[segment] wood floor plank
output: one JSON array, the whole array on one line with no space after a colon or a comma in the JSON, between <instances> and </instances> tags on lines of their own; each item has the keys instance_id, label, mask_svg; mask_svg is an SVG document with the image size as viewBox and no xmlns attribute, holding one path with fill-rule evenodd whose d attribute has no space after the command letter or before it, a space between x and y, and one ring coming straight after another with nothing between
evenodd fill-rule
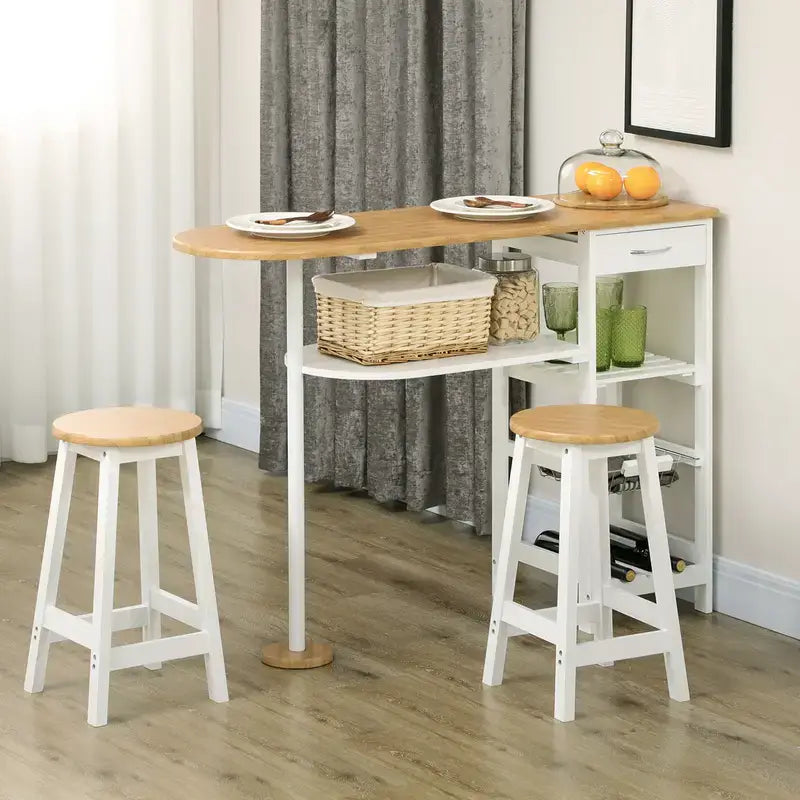
<instances>
[{"instance_id":1,"label":"wood floor plank","mask_svg":"<svg viewBox=\"0 0 800 800\"><path fill-rule=\"evenodd\" d=\"M85 724L89 669L85 650L67 643L52 646L45 693L25 696L22 684L53 466L4 464L0 476L0 800L152 799L183 796L198 800L372 800L538 800L641 800L795 800L800 794L800 643L722 616L702 616L682 604L681 615L693 701L688 704L670 703L660 656L579 670L577 722L565 726L552 720L553 649L525 636L511 641L504 685L487 689L480 681L489 605L489 540L475 537L458 524L389 509L348 492L308 487L308 614L310 635L334 642L337 657L330 667L301 673L268 669L258 662L260 645L286 635L285 480L260 473L251 453L201 439L200 453L231 699L221 706L207 701L202 658L172 662L157 673L138 668L112 674L109 726L95 730ZM59 602L75 612L89 607L96 512L97 466L79 458ZM162 573L165 589L193 598L177 465L166 462L158 467ZM135 474L123 467L115 597L117 605L139 602ZM536 607L555 603L554 586L526 569L517 596Z\"/></svg>"}]
</instances>

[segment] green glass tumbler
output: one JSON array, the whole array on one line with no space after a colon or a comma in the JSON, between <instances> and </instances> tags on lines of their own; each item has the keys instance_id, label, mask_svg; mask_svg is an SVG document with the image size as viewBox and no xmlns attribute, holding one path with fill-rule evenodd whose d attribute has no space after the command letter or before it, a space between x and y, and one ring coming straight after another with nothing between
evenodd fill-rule
<instances>
[{"instance_id":1,"label":"green glass tumbler","mask_svg":"<svg viewBox=\"0 0 800 800\"><path fill-rule=\"evenodd\" d=\"M578 323L578 286L574 283L545 283L542 288L542 294L546 327L557 333L557 338L563 342L566 333L576 328Z\"/></svg>"},{"instance_id":2,"label":"green glass tumbler","mask_svg":"<svg viewBox=\"0 0 800 800\"><path fill-rule=\"evenodd\" d=\"M613 317L612 332L612 360L615 366L625 368L640 367L644 361L647 321L647 310L645 306L635 306L630 308L618 308L612 310Z\"/></svg>"},{"instance_id":3,"label":"green glass tumbler","mask_svg":"<svg viewBox=\"0 0 800 800\"><path fill-rule=\"evenodd\" d=\"M601 372L608 370L611 364L612 334L614 308L596 308L596 371Z\"/></svg>"},{"instance_id":4,"label":"green glass tumbler","mask_svg":"<svg viewBox=\"0 0 800 800\"><path fill-rule=\"evenodd\" d=\"M623 297L623 278L614 276L604 276L596 279L596 307L599 309L606 309L621 306Z\"/></svg>"}]
</instances>

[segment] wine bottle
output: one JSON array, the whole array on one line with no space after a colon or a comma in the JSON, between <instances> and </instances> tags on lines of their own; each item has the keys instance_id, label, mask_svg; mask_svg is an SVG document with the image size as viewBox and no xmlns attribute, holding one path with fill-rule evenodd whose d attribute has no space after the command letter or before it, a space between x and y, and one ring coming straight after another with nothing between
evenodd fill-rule
<instances>
[{"instance_id":1,"label":"wine bottle","mask_svg":"<svg viewBox=\"0 0 800 800\"><path fill-rule=\"evenodd\" d=\"M611 557L620 562L628 564L632 567L648 572L652 572L652 567L649 553L640 551L626 546L611 544Z\"/></svg>"},{"instance_id":2,"label":"wine bottle","mask_svg":"<svg viewBox=\"0 0 800 800\"><path fill-rule=\"evenodd\" d=\"M640 548L641 549L648 549L648 541L646 535L628 530L612 524L610 527L610 532L616 536L631 542L631 546Z\"/></svg>"},{"instance_id":3,"label":"wine bottle","mask_svg":"<svg viewBox=\"0 0 800 800\"><path fill-rule=\"evenodd\" d=\"M611 576L625 582L632 582L636 577L636 572L632 569L621 565L617 563L612 558L611 567ZM554 553L559 553L559 541L543 536L553 531L545 531L536 538L534 545Z\"/></svg>"},{"instance_id":4,"label":"wine bottle","mask_svg":"<svg viewBox=\"0 0 800 800\"><path fill-rule=\"evenodd\" d=\"M649 562L649 550L648 541L646 535L631 531L615 525L610 525L610 532L619 537L625 539L634 543L634 548L642 554L646 555ZM671 555L670 559L672 571L679 573L684 571L687 565L684 559ZM651 567L647 567L648 571L652 571ZM615 544L612 539L612 548Z\"/></svg>"}]
</instances>

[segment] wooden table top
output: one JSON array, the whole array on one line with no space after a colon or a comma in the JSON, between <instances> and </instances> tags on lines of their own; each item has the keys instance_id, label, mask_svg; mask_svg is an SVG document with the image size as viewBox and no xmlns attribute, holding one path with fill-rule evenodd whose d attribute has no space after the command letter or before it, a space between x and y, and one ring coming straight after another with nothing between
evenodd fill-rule
<instances>
[{"instance_id":1,"label":"wooden table top","mask_svg":"<svg viewBox=\"0 0 800 800\"><path fill-rule=\"evenodd\" d=\"M192 229L176 234L172 243L176 250L193 255L211 258L276 261L355 255L417 248L566 233L578 231L629 227L707 219L719 216L718 208L674 201L666 206L652 209L608 210L571 209L557 206L554 210L516 221L473 222L445 215L425 206L353 213L357 226L324 237L290 241L254 237L223 225Z\"/></svg>"}]
</instances>

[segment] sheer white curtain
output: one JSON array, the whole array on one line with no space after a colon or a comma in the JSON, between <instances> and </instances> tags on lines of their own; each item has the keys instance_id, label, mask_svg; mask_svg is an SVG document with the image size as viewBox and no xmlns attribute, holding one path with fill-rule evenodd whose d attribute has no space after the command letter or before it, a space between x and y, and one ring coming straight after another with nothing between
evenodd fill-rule
<instances>
[{"instance_id":1,"label":"sheer white curtain","mask_svg":"<svg viewBox=\"0 0 800 800\"><path fill-rule=\"evenodd\" d=\"M0 458L31 462L44 460L51 446L49 424L56 415L80 408L119 404L154 404L194 410L199 401L207 423L218 425L220 376L208 344L217 331L213 322L195 315L208 316L215 278L210 267L171 250L172 233L195 225L197 200L195 182L195 10L193 0L20 0L4 5L0 50L0 425ZM197 353L208 362L197 366Z\"/></svg>"}]
</instances>

